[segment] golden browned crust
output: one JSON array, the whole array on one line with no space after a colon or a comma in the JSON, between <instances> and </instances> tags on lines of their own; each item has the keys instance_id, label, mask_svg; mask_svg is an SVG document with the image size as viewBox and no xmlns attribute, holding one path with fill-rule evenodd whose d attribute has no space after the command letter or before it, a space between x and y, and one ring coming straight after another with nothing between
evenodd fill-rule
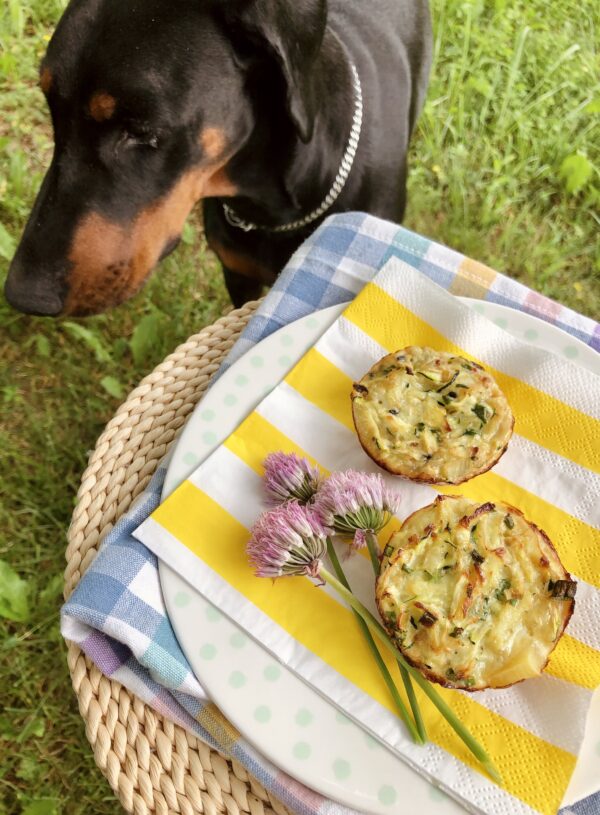
<instances>
[{"instance_id":1,"label":"golden browned crust","mask_svg":"<svg viewBox=\"0 0 600 815\"><path fill-rule=\"evenodd\" d=\"M386 566L390 559L391 555L386 555L386 552L391 544L392 540L408 525L411 520L425 509L423 507L414 511L405 518L399 530L392 533L384 549L381 560L381 567L380 572ZM438 494L430 506L438 505L445 501L463 497L458 495Z\"/></svg>"},{"instance_id":2,"label":"golden browned crust","mask_svg":"<svg viewBox=\"0 0 600 815\"><path fill-rule=\"evenodd\" d=\"M495 519L513 516L511 524L516 524L516 517L520 518L528 535L532 535L528 553L539 553L536 584L526 584L521 596L529 598L531 592L539 591L540 586L545 586L546 579L551 575L554 584L557 580L573 582L571 576L562 564L556 549L544 531L526 519L523 512L509 504L487 502L478 505L461 496L439 495L433 503L414 512L406 519L399 530L392 534L381 559L381 569L376 585L376 603L384 626L409 664L420 671L427 679L448 688L457 688L471 692L489 687L504 688L540 673L544 670L574 611L575 603L573 598L555 597L551 595L551 584L547 586L548 596L537 594L545 608L552 608L547 604L560 603L560 607L555 605L552 619L559 623L558 627L552 630L552 638L547 636L549 626L535 638L536 654L544 664L536 664L536 671L531 673L531 663L527 662L525 675L508 682L488 683L477 676L473 686L466 683L475 677L474 673L468 676L461 672L457 658L452 656L439 633L434 638L431 647L435 649L428 651L427 641L431 627L431 617L427 628L412 610L416 607L420 610L425 609L436 618L434 626L445 622L441 608L430 596L426 599L417 595L400 601L400 595L391 601L390 586L406 591L407 595L413 595L416 583L412 575L415 569L415 561L406 556L420 547L421 553L434 545L435 535L429 536L436 527L431 522L431 510L447 502L459 502L473 506L453 525L463 531L458 534L469 535L469 530L474 529L484 515L495 512ZM488 557L498 552L505 552L513 545L521 549L520 537L523 533L520 528L515 532L516 542L512 545L510 535L515 527L507 524L509 540L504 542L504 548L483 550ZM501 662L491 662L492 668L489 675L506 676L506 669ZM448 616L445 631L447 636L451 626L464 624ZM512 642L505 656L508 665L514 661ZM442 534L447 538L458 543L458 538L448 531L447 525ZM459 637L463 638L463 631L469 631L465 622L465 628L456 628L448 635L454 638L456 631L460 631ZM436 665L451 669L450 678L432 665ZM411 642L406 646L404 627L414 636ZM524 609L520 614L533 615L539 606ZM416 634L406 625L406 617L409 613L413 629L419 629ZM422 531L426 533L423 538L414 533L421 528L420 518L423 514ZM414 646L419 636L421 641L417 648L420 658L415 656ZM493 612L489 622L494 628L497 624ZM472 564L472 574L479 570L479 563ZM519 601L509 599L508 603L514 607ZM509 582L506 590L510 596L513 592ZM407 611L409 599L412 604L411 611ZM407 571L407 576L401 575L400 571ZM515 619L518 626L520 619L518 615ZM396 568L392 576L391 567ZM398 585L398 575L402 579ZM470 632L467 637L472 642ZM413 568L406 567L409 562ZM491 584L487 584L486 593Z\"/></svg>"},{"instance_id":3,"label":"golden browned crust","mask_svg":"<svg viewBox=\"0 0 600 815\"><path fill-rule=\"evenodd\" d=\"M449 481L423 476L409 476L389 467L384 460L371 452L363 443L356 425L353 412L353 419L358 438L362 448L367 455L381 468L393 475L417 483L444 486L457 486L489 471L497 463L507 450L508 444L505 445L491 461L480 469L471 473L460 480ZM514 418L513 418L511 432L514 427Z\"/></svg>"},{"instance_id":4,"label":"golden browned crust","mask_svg":"<svg viewBox=\"0 0 600 815\"><path fill-rule=\"evenodd\" d=\"M457 686L439 675L430 670L423 664L412 660L409 654L396 643L404 658L410 665L421 673L426 679L443 687L450 689L455 689L459 688L464 691L471 693L475 693L486 688L472 688L464 686ZM572 616L575 606L575 600L571 600L569 608L562 627L555 644L548 653L548 656L540 672L541 674L546 668L551 656L564 632ZM527 680L524 678L507 684L503 685L494 686L493 690L499 690L508 688ZM376 603L388 634L393 637L393 631L385 622L379 601L376 597ZM572 579L567 571L565 579Z\"/></svg>"},{"instance_id":5,"label":"golden browned crust","mask_svg":"<svg viewBox=\"0 0 600 815\"><path fill-rule=\"evenodd\" d=\"M504 396L492 376L474 361L426 348L409 346L384 357L372 366L359 382L354 383L351 395L353 423L362 449L381 468L394 475L419 483L457 485L489 471L505 453L514 428L514 417ZM453 364L456 370L455 377L461 372L460 367L469 367L471 379L476 379L480 389L486 389L495 406L506 420L499 428L501 446L497 449L489 449L480 461L476 461L481 446L473 446L474 454L467 462L467 444L461 444L456 435L463 428L451 428L446 417L435 430L439 448L433 457L443 462L445 453L447 462L454 454L452 449L463 451L462 473L449 478L436 471L431 455L425 456L421 466L416 465L410 447L417 447L417 443L410 435L415 422L414 412L404 435L400 434L400 449L395 453L398 437L390 441L387 436L377 437L372 433L378 422L372 416L378 416L381 425L387 424L386 431L392 435L390 414L396 409L390 410L390 403L384 404L384 399L370 399L369 387L378 386L378 397L382 396L382 383L393 378L403 375L402 368L411 379L416 382L415 372L411 366L411 355L430 353L438 367L442 362L446 369ZM446 405L439 401L442 410L452 411L453 405L446 393L458 395L450 383L445 394L441 395ZM441 390L433 386L424 393L437 396ZM485 431L475 438L485 440ZM367 409L371 414L371 419L366 421ZM463 436L474 432L468 428ZM415 427L424 426L420 421ZM459 415L448 412L449 416Z\"/></svg>"}]
</instances>

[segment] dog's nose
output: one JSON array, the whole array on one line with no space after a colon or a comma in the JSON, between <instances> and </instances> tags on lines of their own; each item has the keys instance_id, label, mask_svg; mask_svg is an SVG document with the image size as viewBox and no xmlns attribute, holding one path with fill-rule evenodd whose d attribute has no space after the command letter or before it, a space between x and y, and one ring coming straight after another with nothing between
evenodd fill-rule
<instances>
[{"instance_id":1,"label":"dog's nose","mask_svg":"<svg viewBox=\"0 0 600 815\"><path fill-rule=\"evenodd\" d=\"M9 304L14 308L27 314L42 316L56 316L62 311L62 300L58 294L48 289L38 282L20 278L9 271L4 290L5 296Z\"/></svg>"}]
</instances>

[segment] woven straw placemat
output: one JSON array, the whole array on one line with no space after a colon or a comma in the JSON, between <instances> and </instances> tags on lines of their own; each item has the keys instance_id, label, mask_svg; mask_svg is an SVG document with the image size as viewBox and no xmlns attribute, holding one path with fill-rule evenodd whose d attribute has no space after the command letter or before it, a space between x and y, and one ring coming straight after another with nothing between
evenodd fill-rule
<instances>
[{"instance_id":1,"label":"woven straw placemat","mask_svg":"<svg viewBox=\"0 0 600 815\"><path fill-rule=\"evenodd\" d=\"M74 643L68 643L68 663L74 688L96 762L126 810L137 815L216 814L287 815L287 810L236 762L226 758L153 710L118 682L105 677ZM66 600L95 557L100 542L148 482L206 388L210 380L258 305L249 303L196 334L163 361L127 398L100 436L82 478L68 535L64 593Z\"/></svg>"}]
</instances>

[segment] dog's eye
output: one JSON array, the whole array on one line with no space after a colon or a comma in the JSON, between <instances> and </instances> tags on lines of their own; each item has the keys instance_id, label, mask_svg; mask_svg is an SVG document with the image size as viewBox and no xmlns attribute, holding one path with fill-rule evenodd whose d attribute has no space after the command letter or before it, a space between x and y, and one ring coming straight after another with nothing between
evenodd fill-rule
<instances>
[{"instance_id":1,"label":"dog's eye","mask_svg":"<svg viewBox=\"0 0 600 815\"><path fill-rule=\"evenodd\" d=\"M137 131L130 129L126 129L122 131L120 142L123 146L130 147L148 147L156 150L159 146L159 142L158 135L150 131Z\"/></svg>"}]
</instances>

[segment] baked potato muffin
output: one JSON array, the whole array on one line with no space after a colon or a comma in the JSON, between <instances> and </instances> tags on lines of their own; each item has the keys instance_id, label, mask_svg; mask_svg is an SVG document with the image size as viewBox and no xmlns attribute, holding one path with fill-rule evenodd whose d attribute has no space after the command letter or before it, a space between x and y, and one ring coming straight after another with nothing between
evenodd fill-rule
<instances>
[{"instance_id":1,"label":"baked potato muffin","mask_svg":"<svg viewBox=\"0 0 600 815\"><path fill-rule=\"evenodd\" d=\"M479 503L460 496L438 496L434 503L415 512L390 539L384 551L380 573L376 583L376 601L385 626L408 661L429 679L447 687L471 690L506 687L542 672L573 611L576 585L562 565L557 553L545 533L528 521L518 509L505 504Z\"/></svg>"},{"instance_id":2,"label":"baked potato muffin","mask_svg":"<svg viewBox=\"0 0 600 815\"><path fill-rule=\"evenodd\" d=\"M514 418L506 398L491 375L478 364L464 358L425 347L409 346L379 360L353 388L351 396L353 419L360 443L367 454L381 467L392 473L415 481L436 484L459 484L490 469L504 453L512 433Z\"/></svg>"}]
</instances>

